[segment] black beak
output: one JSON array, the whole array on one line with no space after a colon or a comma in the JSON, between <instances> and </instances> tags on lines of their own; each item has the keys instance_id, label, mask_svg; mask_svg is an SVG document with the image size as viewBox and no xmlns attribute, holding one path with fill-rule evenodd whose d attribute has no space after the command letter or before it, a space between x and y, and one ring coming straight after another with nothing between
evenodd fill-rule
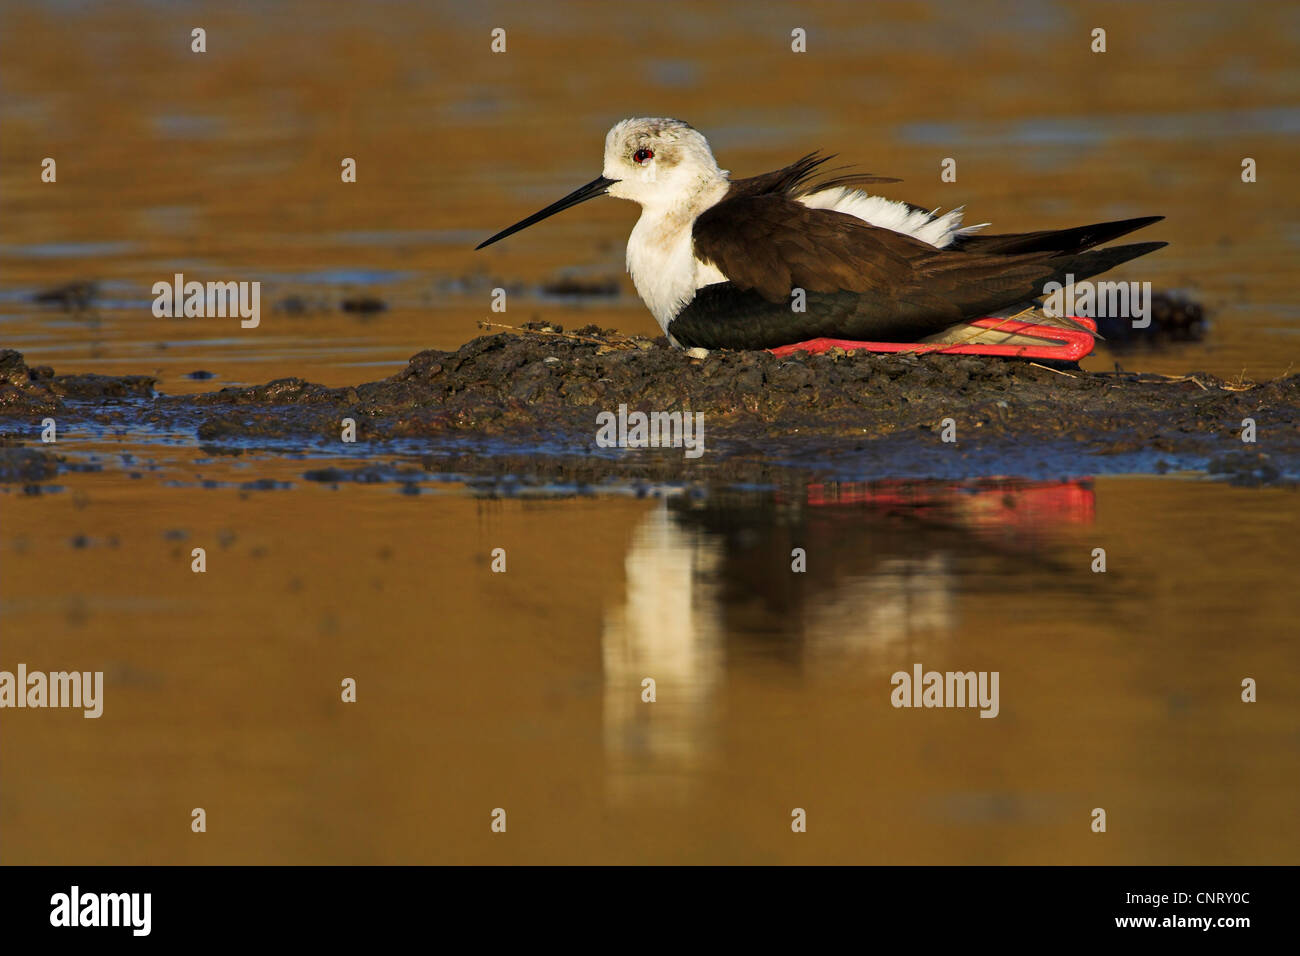
<instances>
[{"instance_id":1,"label":"black beak","mask_svg":"<svg viewBox=\"0 0 1300 956\"><path fill-rule=\"evenodd\" d=\"M600 177L576 190L557 202L522 220L491 237L476 247L477 251L553 215L585 201L605 194L610 186L619 180Z\"/></svg>"}]
</instances>

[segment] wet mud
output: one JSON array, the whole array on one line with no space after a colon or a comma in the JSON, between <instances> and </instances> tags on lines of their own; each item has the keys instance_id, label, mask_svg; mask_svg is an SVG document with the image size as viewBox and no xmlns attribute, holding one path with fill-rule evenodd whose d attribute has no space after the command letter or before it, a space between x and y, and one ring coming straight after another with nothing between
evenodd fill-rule
<instances>
[{"instance_id":1,"label":"wet mud","mask_svg":"<svg viewBox=\"0 0 1300 956\"><path fill-rule=\"evenodd\" d=\"M346 456L373 454L375 442L427 451L421 470L481 474L524 474L577 482L633 477L648 480L762 480L776 470L802 467L864 475L1047 474L1196 469L1248 484L1277 482L1300 472L1300 374L1264 382L1228 381L1195 371L1181 377L1104 373L987 357L838 352L780 358L765 352L713 352L699 358L654 340L588 327L569 332L550 324L480 336L454 351L425 350L389 379L336 389L294 378L182 397L154 394L150 376L61 375L46 367L29 368L15 350L0 352L0 426L13 437L21 419L48 416L119 433L144 427L191 434L207 446L234 450L304 444ZM705 454L691 459L681 447L637 450L596 447L597 415L623 405L629 410L704 413ZM341 441L345 418L355 421L356 444ZM1254 420L1258 441L1242 442L1244 420Z\"/></svg>"}]
</instances>

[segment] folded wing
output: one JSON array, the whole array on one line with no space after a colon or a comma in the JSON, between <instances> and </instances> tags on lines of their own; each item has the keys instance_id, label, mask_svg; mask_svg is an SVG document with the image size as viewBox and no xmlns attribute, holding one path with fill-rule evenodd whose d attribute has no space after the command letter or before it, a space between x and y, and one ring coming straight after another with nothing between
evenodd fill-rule
<instances>
[{"instance_id":1,"label":"folded wing","mask_svg":"<svg viewBox=\"0 0 1300 956\"><path fill-rule=\"evenodd\" d=\"M1063 282L1068 274L1078 281L1166 245L1158 241L1096 250L1089 247L1155 221L1158 217L1013 236L968 236L950 248L940 249L906 235L870 225L846 213L808 207L781 193L734 193L698 217L692 230L696 258L716 266L729 281L701 288L694 299L670 324L669 331L683 346L765 348L821 336L863 340L914 341L971 318L979 318L1041 296L1047 282ZM807 309L802 314L791 309L795 289L803 289Z\"/></svg>"}]
</instances>

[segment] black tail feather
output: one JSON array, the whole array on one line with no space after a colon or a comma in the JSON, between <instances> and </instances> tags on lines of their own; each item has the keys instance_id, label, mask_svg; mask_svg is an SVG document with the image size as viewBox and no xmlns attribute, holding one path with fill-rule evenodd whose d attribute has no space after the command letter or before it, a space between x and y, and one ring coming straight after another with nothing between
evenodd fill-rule
<instances>
[{"instance_id":1,"label":"black tail feather","mask_svg":"<svg viewBox=\"0 0 1300 956\"><path fill-rule=\"evenodd\" d=\"M1148 242L1123 245L1088 251L1066 256L1058 256L1048 260L1056 269L1054 277L1056 281L1064 283L1067 276L1072 276L1074 281L1097 275L1123 263L1167 246L1168 242Z\"/></svg>"},{"instance_id":2,"label":"black tail feather","mask_svg":"<svg viewBox=\"0 0 1300 956\"><path fill-rule=\"evenodd\" d=\"M952 247L973 253L1010 255L1037 252L1080 252L1145 227L1163 219L1163 216L1148 216L1122 220L1098 223L1077 227L1020 234L986 235L969 235L959 237Z\"/></svg>"}]
</instances>

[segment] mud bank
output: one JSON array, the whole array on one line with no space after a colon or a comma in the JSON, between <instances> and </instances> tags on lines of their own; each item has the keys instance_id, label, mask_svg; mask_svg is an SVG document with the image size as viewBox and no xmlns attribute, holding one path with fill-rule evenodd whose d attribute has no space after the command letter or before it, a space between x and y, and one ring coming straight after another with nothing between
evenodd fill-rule
<instances>
[{"instance_id":1,"label":"mud bank","mask_svg":"<svg viewBox=\"0 0 1300 956\"><path fill-rule=\"evenodd\" d=\"M152 396L155 378L141 375L121 376L105 376L93 374L57 374L48 366L28 367L21 353L10 349L0 349L0 419L10 419L37 414L64 413L68 411L65 401L86 402L134 397L145 398Z\"/></svg>"},{"instance_id":2,"label":"mud bank","mask_svg":"<svg viewBox=\"0 0 1300 956\"><path fill-rule=\"evenodd\" d=\"M466 460L497 457L527 467L529 449L552 456L545 468L579 469L584 478L637 475L666 480L720 475L737 478L792 466L904 475L1018 474L1195 468L1250 481L1271 481L1300 472L1300 374L1262 383L1230 382L1196 372L1177 378L1118 372L1099 374L995 358L841 353L778 358L764 352L715 352L699 359L667 346L663 339L630 338L591 327L570 333L550 327L485 335L453 351L423 351L391 378L346 388L329 388L293 378L185 397L152 396L149 377L58 376L48 369L29 369L15 351L0 352L0 417L11 435L17 420L44 413L128 432L138 426L186 431L215 448L273 448L289 441L328 448L345 457L374 454L373 442L415 441L435 456L424 468L475 471ZM703 412L706 454L694 461L672 448L632 452L596 448L597 413L630 410ZM1242 443L1243 419L1256 422L1257 443ZM345 418L356 422L356 444L340 441ZM462 440L487 441L496 450L466 452ZM945 418L953 421L956 443L942 441Z\"/></svg>"}]
</instances>

